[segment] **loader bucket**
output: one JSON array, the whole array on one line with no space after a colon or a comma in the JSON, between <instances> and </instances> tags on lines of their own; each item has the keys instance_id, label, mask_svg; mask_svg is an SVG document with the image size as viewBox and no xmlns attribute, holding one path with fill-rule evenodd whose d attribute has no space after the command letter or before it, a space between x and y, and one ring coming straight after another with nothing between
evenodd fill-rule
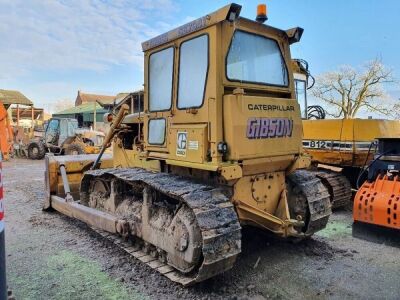
<instances>
[{"instance_id":1,"label":"loader bucket","mask_svg":"<svg viewBox=\"0 0 400 300\"><path fill-rule=\"evenodd\" d=\"M75 200L79 200L79 191L81 179L85 171L89 170L91 166L92 166L98 155L94 154L89 154L87 155L72 155L62 156L46 155L45 164L45 184L46 196L43 207L45 210L51 207L50 198L53 194L54 195L64 198L67 196L66 190L70 192L70 194ZM112 168L113 166L112 154L104 154L101 161L99 168ZM65 176L63 181L63 171Z\"/></svg>"},{"instance_id":2,"label":"loader bucket","mask_svg":"<svg viewBox=\"0 0 400 300\"><path fill-rule=\"evenodd\" d=\"M386 175L379 175L374 182L365 181L361 188L358 191L354 199L353 216L355 222L360 222L372 224L395 229L400 229L400 180L399 176L391 176L390 178Z\"/></svg>"}]
</instances>

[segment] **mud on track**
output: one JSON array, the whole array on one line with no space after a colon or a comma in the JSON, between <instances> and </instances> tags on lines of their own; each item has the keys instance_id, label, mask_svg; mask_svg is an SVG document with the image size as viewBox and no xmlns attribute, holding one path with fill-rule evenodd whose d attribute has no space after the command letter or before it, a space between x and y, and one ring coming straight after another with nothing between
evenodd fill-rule
<instances>
[{"instance_id":1,"label":"mud on track","mask_svg":"<svg viewBox=\"0 0 400 300\"><path fill-rule=\"evenodd\" d=\"M351 226L351 211L338 211L330 220L327 228L305 242L295 244L279 240L259 229L247 228L243 230L242 252L235 267L230 271L192 287L185 289L175 284L116 248L91 230L83 223L69 219L57 213L46 213L41 211L41 204L44 194L43 174L44 161L14 160L3 164L6 208L6 241L8 281L17 299L238 299L264 299L314 298L318 299L375 298L398 299L400 292L399 276L400 264L400 249L353 238Z\"/></svg>"}]
</instances>

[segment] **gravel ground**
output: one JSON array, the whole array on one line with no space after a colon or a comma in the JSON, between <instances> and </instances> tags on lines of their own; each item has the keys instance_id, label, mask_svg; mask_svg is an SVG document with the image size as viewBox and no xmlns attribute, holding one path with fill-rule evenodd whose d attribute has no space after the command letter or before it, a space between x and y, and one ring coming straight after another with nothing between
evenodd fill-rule
<instances>
[{"instance_id":1,"label":"gravel ground","mask_svg":"<svg viewBox=\"0 0 400 300\"><path fill-rule=\"evenodd\" d=\"M56 213L41 212L41 203L44 196L43 172L44 161L15 160L3 163L6 212L6 241L8 282L17 299L192 299L294 299L345 299L352 298L375 299L400 299L400 257L398 248L379 243L370 242L353 237L351 211L338 211L331 218L327 228L308 240L296 244L278 239L258 229L248 228L243 229L242 253L233 269L223 274L190 288L184 288L171 282L148 267L133 259L93 232L84 224Z\"/></svg>"}]
</instances>

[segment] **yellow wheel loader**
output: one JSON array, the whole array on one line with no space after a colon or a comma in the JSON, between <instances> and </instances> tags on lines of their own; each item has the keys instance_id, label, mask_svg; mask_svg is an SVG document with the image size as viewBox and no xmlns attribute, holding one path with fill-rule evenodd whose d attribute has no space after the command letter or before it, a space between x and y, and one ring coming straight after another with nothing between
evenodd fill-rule
<instances>
[{"instance_id":1,"label":"yellow wheel loader","mask_svg":"<svg viewBox=\"0 0 400 300\"><path fill-rule=\"evenodd\" d=\"M324 228L331 213L330 194L315 173L307 171L311 160L303 154L301 111L296 99L290 52L290 45L300 40L303 29L295 28L286 31L263 24L266 18L265 6L260 7L257 22L240 16L241 5L231 4L216 11L143 43L144 59L144 110L127 115L128 108L125 104L120 106L117 115L106 117L113 122L110 131L105 139L104 147L113 141L113 158L98 156L57 157L50 155L46 157L46 184L47 196L44 209L53 209L84 222L133 256L172 280L186 286L207 279L232 268L241 250L241 227L247 225L257 226L284 238L304 239Z\"/></svg>"},{"instance_id":2,"label":"yellow wheel loader","mask_svg":"<svg viewBox=\"0 0 400 300\"><path fill-rule=\"evenodd\" d=\"M359 177L363 170L373 158L377 148L377 144L376 139L384 137L389 138L400 137L400 121L396 120L372 119L325 119L325 112L322 107L315 105L307 106L307 90L309 88L309 79L314 80L310 74L308 68L308 64L303 60L292 60L292 65L294 72L296 91L296 95L302 110L304 135L303 140L303 146L305 150L312 158L312 169L328 189L330 193L333 208L341 207L350 203L352 196L352 188L357 189L367 177Z\"/></svg>"},{"instance_id":3,"label":"yellow wheel loader","mask_svg":"<svg viewBox=\"0 0 400 300\"><path fill-rule=\"evenodd\" d=\"M86 129L78 128L78 122L76 119L66 118L51 118L47 124L43 138L31 140L26 146L27 157L31 159L43 159L46 153L46 152L53 153L57 155L75 155L99 153L102 144L105 136L102 132Z\"/></svg>"}]
</instances>

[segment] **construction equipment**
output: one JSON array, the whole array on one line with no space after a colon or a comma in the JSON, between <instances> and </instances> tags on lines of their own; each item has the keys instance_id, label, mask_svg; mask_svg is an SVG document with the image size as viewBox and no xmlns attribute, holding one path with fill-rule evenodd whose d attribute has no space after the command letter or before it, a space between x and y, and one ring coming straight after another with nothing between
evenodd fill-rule
<instances>
[{"instance_id":1,"label":"construction equipment","mask_svg":"<svg viewBox=\"0 0 400 300\"><path fill-rule=\"evenodd\" d=\"M214 12L143 43L144 59L144 111L126 115L128 107L121 104L117 116L107 115L113 124L105 141L104 146L113 140L113 167L108 167L111 161L102 159L94 162L93 156L65 157L46 156L46 194L45 209L51 208L87 223L124 250L172 280L185 285L194 284L230 269L241 251L241 226L250 225L262 228L285 238L303 239L324 228L331 213L330 195L320 179L306 169L310 164L309 157L302 154L302 126L299 106L296 100L290 56L290 45L300 40L303 29L295 28L285 31L240 17L241 5L230 4ZM265 8L261 7L258 20L265 20Z\"/></svg>"},{"instance_id":2,"label":"construction equipment","mask_svg":"<svg viewBox=\"0 0 400 300\"><path fill-rule=\"evenodd\" d=\"M330 192L332 201L332 207L335 208L344 206L350 203L352 195L351 189L356 187L356 181L360 172L362 171L366 164L372 160L376 149L376 138L383 137L396 137L400 136L400 121L396 120L370 119L325 119L325 113L322 107L315 105L307 106L307 87L310 88L308 82L310 77L314 81L308 69L308 64L302 60L293 60L292 63L295 73L296 93L299 103L302 108L304 137L303 138L303 146L307 153L311 155L312 159L312 168L317 175L327 187Z\"/></svg>"},{"instance_id":3,"label":"construction equipment","mask_svg":"<svg viewBox=\"0 0 400 300\"><path fill-rule=\"evenodd\" d=\"M0 101L0 152L3 154L4 160L8 160L10 156L13 152L13 131L12 129L7 111L3 104Z\"/></svg>"},{"instance_id":4,"label":"construction equipment","mask_svg":"<svg viewBox=\"0 0 400 300\"><path fill-rule=\"evenodd\" d=\"M48 123L43 138L31 140L27 146L27 153L29 158L34 159L43 159L46 153L49 152L59 155L65 154L68 155L91 154L98 153L103 142L104 137L104 133L87 129L78 129L78 122L76 119L62 118L51 118Z\"/></svg>"},{"instance_id":5,"label":"construction equipment","mask_svg":"<svg viewBox=\"0 0 400 300\"><path fill-rule=\"evenodd\" d=\"M354 199L353 216L355 222L367 223L399 230L400 228L400 138L382 138L378 140L378 150L373 160L364 171L368 171L368 175L367 179L358 190Z\"/></svg>"}]
</instances>

